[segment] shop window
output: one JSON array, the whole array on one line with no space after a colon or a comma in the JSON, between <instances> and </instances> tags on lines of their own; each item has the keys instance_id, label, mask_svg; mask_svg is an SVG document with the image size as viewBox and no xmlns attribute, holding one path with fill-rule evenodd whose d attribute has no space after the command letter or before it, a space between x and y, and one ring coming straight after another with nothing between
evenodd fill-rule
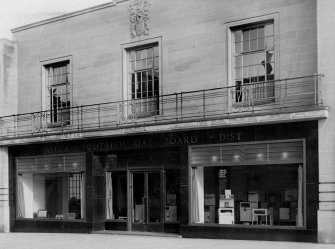
<instances>
[{"instance_id":1,"label":"shop window","mask_svg":"<svg viewBox=\"0 0 335 249\"><path fill-rule=\"evenodd\" d=\"M252 144L224 146L213 146L221 152L214 164L207 152L216 150L205 147L195 147L191 151L191 223L206 223L232 225L256 225L291 227L303 227L305 223L304 218L304 177L302 148L302 141ZM291 155L295 159L288 159ZM199 155L203 156L199 160Z\"/></svg>"},{"instance_id":2,"label":"shop window","mask_svg":"<svg viewBox=\"0 0 335 249\"><path fill-rule=\"evenodd\" d=\"M17 214L17 218L38 218L61 219L81 219L85 218L85 174L84 169L85 167L83 155L72 155L67 156L35 157L17 158L16 162L17 174L17 196L16 200Z\"/></svg>"},{"instance_id":3,"label":"shop window","mask_svg":"<svg viewBox=\"0 0 335 249\"><path fill-rule=\"evenodd\" d=\"M70 70L70 64L68 60L63 62L59 62L55 64L45 65L44 67L46 71L47 83L47 97L48 123L49 126L59 126L68 125L70 122L70 110L71 104L70 97L71 99Z\"/></svg>"},{"instance_id":4,"label":"shop window","mask_svg":"<svg viewBox=\"0 0 335 249\"><path fill-rule=\"evenodd\" d=\"M127 54L128 62L127 61L128 77L128 112L130 112L138 117L144 117L158 114L159 108L159 90L160 84L159 80L160 76L159 50L158 44L154 44L148 46L127 50Z\"/></svg>"},{"instance_id":5,"label":"shop window","mask_svg":"<svg viewBox=\"0 0 335 249\"><path fill-rule=\"evenodd\" d=\"M274 22L268 22L257 24L244 26L236 28L232 28L232 66L233 72L232 72L234 84L232 100L235 104L248 102L259 103L266 101L274 101L275 91L274 83L275 77L275 53L274 26Z\"/></svg>"}]
</instances>

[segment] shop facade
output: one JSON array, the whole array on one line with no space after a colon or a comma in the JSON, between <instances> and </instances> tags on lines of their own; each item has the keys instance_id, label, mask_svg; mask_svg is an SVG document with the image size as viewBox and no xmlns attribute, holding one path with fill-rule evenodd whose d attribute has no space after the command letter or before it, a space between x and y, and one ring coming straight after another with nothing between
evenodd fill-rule
<instances>
[{"instance_id":1,"label":"shop facade","mask_svg":"<svg viewBox=\"0 0 335 249\"><path fill-rule=\"evenodd\" d=\"M118 0L12 29L13 41L0 40L0 86L2 95L0 104L0 232L56 232L129 231L176 233L184 237L305 241L333 244L335 228L335 158L333 110L334 48L333 16L334 2L329 0L284 1L243 1L237 5L222 0L201 4L197 1Z\"/></svg>"},{"instance_id":2,"label":"shop facade","mask_svg":"<svg viewBox=\"0 0 335 249\"><path fill-rule=\"evenodd\" d=\"M177 233L185 237L274 240L317 241L318 163L317 153L318 129L317 121L284 124L193 130L82 140L14 147L9 148L11 163L10 181L11 191L10 195L15 197L11 210L11 231L62 232L90 232L98 230L142 231L155 232Z\"/></svg>"}]
</instances>

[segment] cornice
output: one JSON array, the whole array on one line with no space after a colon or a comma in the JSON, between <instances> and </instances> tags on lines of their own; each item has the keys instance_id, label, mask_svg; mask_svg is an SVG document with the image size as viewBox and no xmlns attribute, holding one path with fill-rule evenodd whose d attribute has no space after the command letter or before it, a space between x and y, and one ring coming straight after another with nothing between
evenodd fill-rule
<instances>
[{"instance_id":1,"label":"cornice","mask_svg":"<svg viewBox=\"0 0 335 249\"><path fill-rule=\"evenodd\" d=\"M85 14L103 9L112 7L122 2L125 2L129 0L113 0L111 2L95 6L81 10L69 13L51 18L36 22L26 25L11 29L11 33L16 33L21 31L50 23L55 22L74 17Z\"/></svg>"}]
</instances>

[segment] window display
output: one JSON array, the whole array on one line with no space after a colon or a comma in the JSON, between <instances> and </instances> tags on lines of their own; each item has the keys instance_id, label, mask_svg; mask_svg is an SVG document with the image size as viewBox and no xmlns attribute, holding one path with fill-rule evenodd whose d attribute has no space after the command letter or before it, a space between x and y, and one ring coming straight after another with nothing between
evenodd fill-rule
<instances>
[{"instance_id":1,"label":"window display","mask_svg":"<svg viewBox=\"0 0 335 249\"><path fill-rule=\"evenodd\" d=\"M203 147L199 146L191 149L191 223L229 224L250 225L295 226L304 227L304 208L303 204L304 194L303 190L304 178L302 159L303 144L295 141L268 144L262 143L257 144L233 145L228 146L220 145ZM215 161L211 160L213 153L217 155Z\"/></svg>"},{"instance_id":2,"label":"window display","mask_svg":"<svg viewBox=\"0 0 335 249\"><path fill-rule=\"evenodd\" d=\"M84 218L84 213L83 209L84 205L83 198L83 189L84 173L67 173L31 174L27 173L18 175L18 183L17 187L18 191L18 212L17 214L18 218L42 218L65 219L80 219Z\"/></svg>"},{"instance_id":3,"label":"window display","mask_svg":"<svg viewBox=\"0 0 335 249\"><path fill-rule=\"evenodd\" d=\"M17 182L17 196L16 198L17 218L64 219L85 219L85 158L83 154L69 154L67 155L28 157L16 158Z\"/></svg>"}]
</instances>

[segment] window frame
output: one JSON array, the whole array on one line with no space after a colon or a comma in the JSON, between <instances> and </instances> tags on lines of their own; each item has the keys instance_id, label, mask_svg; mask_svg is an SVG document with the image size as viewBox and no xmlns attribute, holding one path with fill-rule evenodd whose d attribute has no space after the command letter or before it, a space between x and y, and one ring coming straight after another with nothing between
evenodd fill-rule
<instances>
[{"instance_id":1,"label":"window frame","mask_svg":"<svg viewBox=\"0 0 335 249\"><path fill-rule=\"evenodd\" d=\"M42 93L41 110L45 113L46 117L46 126L50 128L55 127L70 125L72 121L71 115L71 108L73 105L73 61L72 56L66 56L53 59L45 60L41 61L41 63ZM69 93L67 93L69 96L68 100L70 104L64 108L68 109L65 114L60 114L61 116L65 115L69 115L68 120L58 120L55 122L51 117L53 109L51 107L49 89L50 89L49 80L49 69L58 65L63 65L61 64L66 64L68 69L68 73L67 78L68 82L64 84L57 84L62 85L68 84ZM62 110L63 108L59 109Z\"/></svg>"},{"instance_id":2,"label":"window frame","mask_svg":"<svg viewBox=\"0 0 335 249\"><path fill-rule=\"evenodd\" d=\"M130 82L129 57L130 52L134 50L138 50L147 48L157 46L158 50L158 69L159 73L158 82L159 85L158 90L158 97L162 95L163 95L162 62L162 38L157 36L156 38L146 39L147 40L138 41L121 45L122 61L122 94L123 108L118 111L123 113L121 114L127 116L123 118L128 119L132 114L139 118L162 114L163 109L161 108L159 98L158 98L157 102L157 109L153 112L138 112L134 111L132 106L129 109L129 105L132 105L131 101L132 100L131 95L131 87L129 83Z\"/></svg>"},{"instance_id":3,"label":"window frame","mask_svg":"<svg viewBox=\"0 0 335 249\"><path fill-rule=\"evenodd\" d=\"M274 70L274 77L273 82L279 79L280 72L280 68L279 61L280 63L279 52L279 45L280 47L279 38L279 13L271 13L273 14L260 15L262 16L248 18L229 22L226 22L226 28L227 38L226 42L227 46L226 48L227 54L227 70L228 87L235 87L234 70L234 55L235 51L233 51L234 47L234 33L236 30L240 30L244 28L249 28L260 25L264 24L273 23L273 40L274 46L273 50L274 56ZM258 101L253 104L260 104L272 102L276 102L276 93L274 88L274 97L268 100ZM233 96L229 95L228 101L228 106L232 107L234 103L237 104L241 103L242 105L246 103L233 101ZM260 50L255 50L250 53L257 51L262 51ZM266 49L262 50L266 52Z\"/></svg>"}]
</instances>

